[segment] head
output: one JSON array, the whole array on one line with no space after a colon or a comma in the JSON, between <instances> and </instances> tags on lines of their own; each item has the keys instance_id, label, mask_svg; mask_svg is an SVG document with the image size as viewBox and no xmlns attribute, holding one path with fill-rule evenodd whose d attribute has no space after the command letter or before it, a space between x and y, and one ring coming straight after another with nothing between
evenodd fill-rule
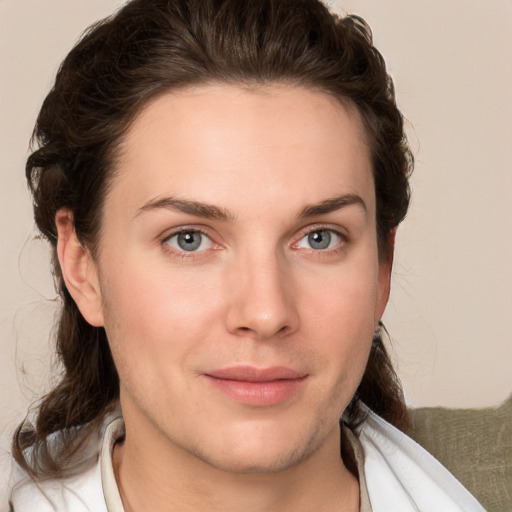
<instances>
[{"instance_id":1,"label":"head","mask_svg":"<svg viewBox=\"0 0 512 512\"><path fill-rule=\"evenodd\" d=\"M38 147L27 161L27 176L34 198L35 217L39 229L50 240L54 253L54 270L63 300L56 344L64 367L63 379L42 403L35 429L21 430L14 445L20 461L22 449L31 444L42 447L50 432L95 422L119 400L120 384L116 366L122 367L122 348L107 333L116 331L113 299L101 295L96 313L81 306L57 256L58 239L71 232L93 266L98 292L109 279L106 233L111 229L111 214L123 183L128 183L125 174L132 153L152 116L163 123L172 139L173 124L186 117L186 108L197 117L198 126L206 126L213 116L231 115L240 122L230 105L240 100L240 112L262 112L267 104L270 119L272 112L280 112L281 119L297 105L296 122L314 121L316 108L327 113L330 108L341 113L367 164L367 183L372 193L365 205L374 229L375 258L382 285L379 300L384 306L387 299L395 229L406 214L409 200L408 178L412 160L404 137L402 117L395 104L393 87L380 54L372 45L370 30L358 17L337 18L316 0L259 0L251 3L237 0L200 0L146 1L132 0L116 15L92 27L65 59L41 110L34 134ZM364 400L379 413L399 425L404 412L401 396L379 335L369 331L360 358L361 371L351 396L343 405L346 421L355 424L360 418L357 401ZM35 472L59 472L58 460L52 465L44 462ZM293 321L286 320L275 332L293 331ZM75 435L64 450L75 451L81 438ZM219 209L237 209L237 205L220 199ZM285 266L268 270L278 281ZM221 188L215 197L208 196L204 202L210 204L223 197ZM316 203L314 198L297 203L297 207ZM317 190L320 200L330 199L323 190ZM210 112L210 119L201 119L200 112ZM232 183L220 176L218 183ZM176 124L177 136L184 136ZM170 113L162 122L162 112ZM215 189L215 179L208 190Z\"/></svg>"}]
</instances>

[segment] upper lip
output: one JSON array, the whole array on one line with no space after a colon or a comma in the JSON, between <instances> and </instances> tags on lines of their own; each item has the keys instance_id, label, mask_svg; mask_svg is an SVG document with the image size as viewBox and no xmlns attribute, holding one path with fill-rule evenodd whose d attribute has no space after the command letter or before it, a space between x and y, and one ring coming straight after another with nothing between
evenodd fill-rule
<instances>
[{"instance_id":1,"label":"upper lip","mask_svg":"<svg viewBox=\"0 0 512 512\"><path fill-rule=\"evenodd\" d=\"M212 377L220 379L241 381L250 382L269 382L277 380L291 380L303 378L307 375L306 373L297 371L288 367L278 366L264 368L260 368L249 366L235 366L215 370L207 372L206 375Z\"/></svg>"}]
</instances>

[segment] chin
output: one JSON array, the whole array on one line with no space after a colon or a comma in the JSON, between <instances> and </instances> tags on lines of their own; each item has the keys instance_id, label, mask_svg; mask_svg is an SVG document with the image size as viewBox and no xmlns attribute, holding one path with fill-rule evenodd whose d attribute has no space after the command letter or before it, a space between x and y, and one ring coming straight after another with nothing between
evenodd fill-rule
<instances>
[{"instance_id":1,"label":"chin","mask_svg":"<svg viewBox=\"0 0 512 512\"><path fill-rule=\"evenodd\" d=\"M262 454L261 451L256 455L252 453L242 454L224 454L220 457L213 457L206 456L202 459L208 464L224 472L243 474L269 474L281 472L295 466L309 456L301 448L287 452L273 453L266 453Z\"/></svg>"},{"instance_id":2,"label":"chin","mask_svg":"<svg viewBox=\"0 0 512 512\"><path fill-rule=\"evenodd\" d=\"M223 471L242 474L267 474L285 471L307 460L323 443L328 435L318 431L301 435L297 431L292 435L276 435L275 429L269 428L266 435L254 434L253 436L249 433L242 439L234 440L232 436L225 436L224 440L229 440L229 444L221 447L210 447L208 453L195 452L198 457L211 466Z\"/></svg>"}]
</instances>

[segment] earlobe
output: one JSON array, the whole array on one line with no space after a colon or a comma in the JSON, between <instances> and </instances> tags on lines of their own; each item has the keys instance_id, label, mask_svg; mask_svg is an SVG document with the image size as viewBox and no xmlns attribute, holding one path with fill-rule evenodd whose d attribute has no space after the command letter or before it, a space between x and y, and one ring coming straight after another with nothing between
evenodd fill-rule
<instances>
[{"instance_id":1,"label":"earlobe","mask_svg":"<svg viewBox=\"0 0 512 512\"><path fill-rule=\"evenodd\" d=\"M89 250L80 243L76 235L73 220L73 214L71 210L64 208L57 211L55 219L58 237L57 246L57 255L66 287L86 321L94 326L103 326L103 321L102 303L97 268Z\"/></svg>"}]
</instances>

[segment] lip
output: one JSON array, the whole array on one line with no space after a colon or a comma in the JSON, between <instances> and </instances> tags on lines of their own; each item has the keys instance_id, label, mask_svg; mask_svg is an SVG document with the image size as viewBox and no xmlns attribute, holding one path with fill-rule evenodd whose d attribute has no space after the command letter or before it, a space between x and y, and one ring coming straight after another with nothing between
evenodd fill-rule
<instances>
[{"instance_id":1,"label":"lip","mask_svg":"<svg viewBox=\"0 0 512 512\"><path fill-rule=\"evenodd\" d=\"M211 371L203 375L213 387L229 397L242 404L256 406L265 406L276 405L289 399L300 391L309 375L283 366L260 368L248 366L236 366Z\"/></svg>"}]
</instances>

